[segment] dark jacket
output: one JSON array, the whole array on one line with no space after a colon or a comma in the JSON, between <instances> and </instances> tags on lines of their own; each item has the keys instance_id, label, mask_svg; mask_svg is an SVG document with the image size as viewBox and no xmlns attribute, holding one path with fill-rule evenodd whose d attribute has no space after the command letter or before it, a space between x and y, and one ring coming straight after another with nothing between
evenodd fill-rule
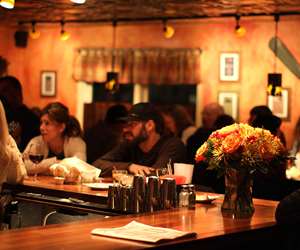
<instances>
[{"instance_id":1,"label":"dark jacket","mask_svg":"<svg viewBox=\"0 0 300 250\"><path fill-rule=\"evenodd\" d=\"M163 168L167 166L170 158L172 162L186 162L186 150L184 145L179 138L172 136L162 136L160 139L149 152L144 152L140 149L138 145L126 142L124 142L117 146L112 150L94 162L93 165L101 169L101 176L111 176L111 172L114 166L117 169L126 169L132 164L137 164L155 168Z\"/></svg>"}]
</instances>

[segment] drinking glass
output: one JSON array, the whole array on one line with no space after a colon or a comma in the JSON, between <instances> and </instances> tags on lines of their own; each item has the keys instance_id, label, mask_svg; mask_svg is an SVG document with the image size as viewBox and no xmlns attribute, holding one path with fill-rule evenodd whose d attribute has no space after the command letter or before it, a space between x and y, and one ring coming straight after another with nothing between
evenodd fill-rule
<instances>
[{"instance_id":1,"label":"drinking glass","mask_svg":"<svg viewBox=\"0 0 300 250\"><path fill-rule=\"evenodd\" d=\"M35 144L31 144L28 153L28 157L31 162L33 162L33 163L36 168L38 163L39 163L43 160L44 156L43 152L43 148L42 144L36 143ZM37 173L34 173L34 179L36 182L37 178Z\"/></svg>"},{"instance_id":2,"label":"drinking glass","mask_svg":"<svg viewBox=\"0 0 300 250\"><path fill-rule=\"evenodd\" d=\"M121 184L121 183L123 176L128 174L127 170L119 170L115 169L113 170L112 171L112 176L114 185L117 184Z\"/></svg>"}]
</instances>

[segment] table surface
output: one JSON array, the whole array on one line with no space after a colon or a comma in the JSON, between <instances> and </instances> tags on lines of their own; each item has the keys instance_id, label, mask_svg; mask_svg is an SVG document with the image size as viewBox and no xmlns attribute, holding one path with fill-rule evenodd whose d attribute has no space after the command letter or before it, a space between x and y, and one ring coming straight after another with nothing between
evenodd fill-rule
<instances>
[{"instance_id":1,"label":"table surface","mask_svg":"<svg viewBox=\"0 0 300 250\"><path fill-rule=\"evenodd\" d=\"M250 236L254 234L256 238L255 232L265 229L273 228L276 224L274 215L277 202L271 201L254 199L255 208L255 212L252 218L248 219L234 219L222 216L221 210L222 196L211 204L197 204L196 210L182 209L174 209L136 215L118 216L112 217L108 219L74 222L74 223L27 228L8 231L4 231L0 233L0 250L5 249L65 249L99 249L103 250L108 249L139 249L155 247L171 247L175 249L179 244L196 244L197 248L209 240L214 242L218 239L242 233ZM193 238L179 240L162 243L158 245L90 235L91 230L98 227L107 228L123 226L133 220L150 225L171 228L179 230L196 232L197 236ZM102 192L90 190L89 188L75 185L55 185L49 180L44 179L39 182L25 181L23 185L32 186L41 186L62 190L67 192L74 191L81 193L87 192L96 195L106 195Z\"/></svg>"}]
</instances>

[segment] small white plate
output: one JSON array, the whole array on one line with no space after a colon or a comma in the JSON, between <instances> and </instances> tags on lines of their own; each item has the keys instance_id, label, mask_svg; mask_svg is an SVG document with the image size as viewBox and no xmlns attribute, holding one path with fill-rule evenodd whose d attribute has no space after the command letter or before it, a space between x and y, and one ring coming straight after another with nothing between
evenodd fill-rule
<instances>
[{"instance_id":1,"label":"small white plate","mask_svg":"<svg viewBox=\"0 0 300 250\"><path fill-rule=\"evenodd\" d=\"M92 189L102 190L110 188L108 187L113 185L113 183L85 183L84 185Z\"/></svg>"},{"instance_id":2,"label":"small white plate","mask_svg":"<svg viewBox=\"0 0 300 250\"><path fill-rule=\"evenodd\" d=\"M215 195L197 195L196 198L196 202L199 203L208 204L212 203L212 202L220 197L221 196Z\"/></svg>"}]
</instances>

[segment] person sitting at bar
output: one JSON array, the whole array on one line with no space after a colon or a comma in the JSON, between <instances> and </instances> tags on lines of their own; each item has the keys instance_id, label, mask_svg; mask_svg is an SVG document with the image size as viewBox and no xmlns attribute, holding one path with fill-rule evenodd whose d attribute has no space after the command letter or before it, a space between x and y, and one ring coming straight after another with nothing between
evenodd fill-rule
<instances>
[{"instance_id":1,"label":"person sitting at bar","mask_svg":"<svg viewBox=\"0 0 300 250\"><path fill-rule=\"evenodd\" d=\"M128 111L124 105L120 104L116 104L109 107L106 112L104 120L99 120L96 125L86 130L84 138L86 142L87 146L87 159L88 163L92 163L100 157L111 150L117 145L119 144L122 136L122 132L123 128L126 123L125 118L127 117ZM101 144L101 147L97 146Z\"/></svg>"},{"instance_id":2,"label":"person sitting at bar","mask_svg":"<svg viewBox=\"0 0 300 250\"><path fill-rule=\"evenodd\" d=\"M255 106L250 110L249 115L248 124L255 127L264 127L264 128L269 130L273 134L277 136L281 141L284 146L286 147L286 140L285 136L283 132L280 128L281 123L281 119L273 114L269 107L265 105L258 105L260 106Z\"/></svg>"},{"instance_id":3,"label":"person sitting at bar","mask_svg":"<svg viewBox=\"0 0 300 250\"><path fill-rule=\"evenodd\" d=\"M5 76L0 78L0 97L6 101L6 105L10 108L9 114L5 114L9 123L9 127L11 135L13 136L17 143L19 150L23 151L30 140L34 137L40 134L39 127L39 119L23 102L23 97L22 86L19 80L12 76Z\"/></svg>"},{"instance_id":4,"label":"person sitting at bar","mask_svg":"<svg viewBox=\"0 0 300 250\"><path fill-rule=\"evenodd\" d=\"M299 233L300 217L300 189L297 189L286 196L279 202L276 208L275 215L276 221L278 225L278 230L281 244L282 244L280 249L285 249L289 250L296 249L300 249Z\"/></svg>"},{"instance_id":5,"label":"person sitting at bar","mask_svg":"<svg viewBox=\"0 0 300 250\"><path fill-rule=\"evenodd\" d=\"M4 109L1 100L0 103L0 192L3 182L16 183L21 182L26 175L26 170L23 162L21 153L20 153L16 144L13 138L9 135L7 123Z\"/></svg>"},{"instance_id":6,"label":"person sitting at bar","mask_svg":"<svg viewBox=\"0 0 300 250\"><path fill-rule=\"evenodd\" d=\"M173 162L186 162L186 151L184 145L178 137L163 134L164 128L164 124L163 119L158 109L149 103L138 103L131 108L129 112L127 123L123 129L123 135L124 141L109 152L94 162L93 165L101 169L101 176L111 176L113 168L127 170L133 174L141 174L146 175L150 174L152 170L160 168L165 168L170 160Z\"/></svg>"},{"instance_id":7,"label":"person sitting at bar","mask_svg":"<svg viewBox=\"0 0 300 250\"><path fill-rule=\"evenodd\" d=\"M202 112L202 126L197 129L193 135L191 135L187 141L187 156L188 160L190 163L194 163L194 159L197 149L207 140L209 136L214 130L214 124L218 116L224 114L224 108L220 105L217 103L210 103L206 105L205 105Z\"/></svg>"},{"instance_id":8,"label":"person sitting at bar","mask_svg":"<svg viewBox=\"0 0 300 250\"><path fill-rule=\"evenodd\" d=\"M28 144L23 154L25 159L25 165L29 174L35 174L39 173L50 174L49 169L51 165L67 157L76 157L86 162L86 145L81 137L81 128L75 117L69 115L69 111L67 107L61 103L55 102L47 105L42 111L40 129L41 135L33 138ZM34 164L28 157L30 150L30 148L35 145L40 145L42 149L41 150L44 158L39 164Z\"/></svg>"},{"instance_id":9,"label":"person sitting at bar","mask_svg":"<svg viewBox=\"0 0 300 250\"><path fill-rule=\"evenodd\" d=\"M192 119L190 115L184 106L180 105L171 105L173 106L168 106L162 109L162 115L164 119L166 131L168 133L173 134L179 137L183 142L186 146L188 138L198 129L194 126Z\"/></svg>"}]
</instances>

